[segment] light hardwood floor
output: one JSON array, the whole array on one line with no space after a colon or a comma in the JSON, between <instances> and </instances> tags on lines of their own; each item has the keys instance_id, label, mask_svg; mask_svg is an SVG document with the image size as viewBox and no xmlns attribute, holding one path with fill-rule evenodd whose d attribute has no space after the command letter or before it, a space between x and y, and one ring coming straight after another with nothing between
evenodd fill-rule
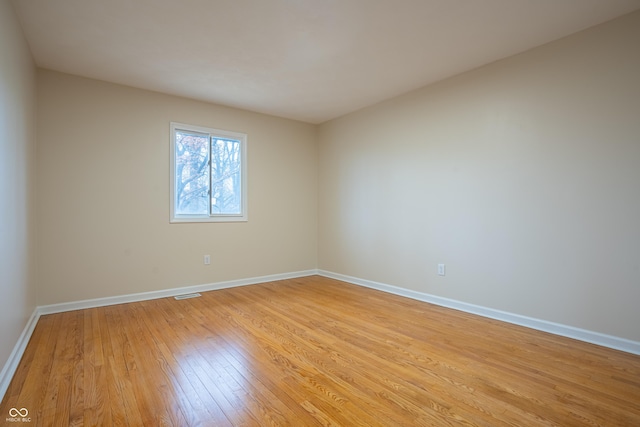
<instances>
[{"instance_id":1,"label":"light hardwood floor","mask_svg":"<svg viewBox=\"0 0 640 427\"><path fill-rule=\"evenodd\" d=\"M456 425L511 426L640 426L640 357L399 297L325 278L315 276L203 293L202 297L178 301L170 298L49 315L40 319L2 404L0 422L5 420L11 408L27 408L32 425L230 426L452 426Z\"/></svg>"}]
</instances>

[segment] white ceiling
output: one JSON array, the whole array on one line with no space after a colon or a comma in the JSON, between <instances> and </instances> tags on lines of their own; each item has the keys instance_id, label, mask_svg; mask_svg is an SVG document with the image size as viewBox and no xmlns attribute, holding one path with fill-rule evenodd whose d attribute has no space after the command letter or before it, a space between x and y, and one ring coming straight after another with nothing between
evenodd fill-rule
<instances>
[{"instance_id":1,"label":"white ceiling","mask_svg":"<svg viewBox=\"0 0 640 427\"><path fill-rule=\"evenodd\" d=\"M554 40L640 8L640 0L13 0L36 64L43 68L314 123L320 123L425 85Z\"/></svg>"}]
</instances>

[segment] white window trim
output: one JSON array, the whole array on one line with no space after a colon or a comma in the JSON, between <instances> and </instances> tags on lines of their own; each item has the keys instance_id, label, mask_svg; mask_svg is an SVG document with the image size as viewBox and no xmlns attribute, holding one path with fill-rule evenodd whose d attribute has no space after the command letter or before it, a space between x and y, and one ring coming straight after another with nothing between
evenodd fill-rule
<instances>
[{"instance_id":1,"label":"white window trim","mask_svg":"<svg viewBox=\"0 0 640 427\"><path fill-rule=\"evenodd\" d=\"M247 162L247 134L229 131L174 122L170 122L170 223L199 223L222 222L244 222L248 221ZM176 130L182 130L196 132L226 138L235 139L241 141L241 207L241 214L214 214L205 216L201 215L188 215L184 214L176 215L175 210L175 193L176 187L175 164L175 139L174 135Z\"/></svg>"}]
</instances>

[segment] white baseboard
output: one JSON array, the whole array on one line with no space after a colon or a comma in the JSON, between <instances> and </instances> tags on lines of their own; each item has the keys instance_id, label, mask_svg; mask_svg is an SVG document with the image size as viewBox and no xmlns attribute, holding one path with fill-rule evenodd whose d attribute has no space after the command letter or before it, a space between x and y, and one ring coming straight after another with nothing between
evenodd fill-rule
<instances>
[{"instance_id":1,"label":"white baseboard","mask_svg":"<svg viewBox=\"0 0 640 427\"><path fill-rule=\"evenodd\" d=\"M91 299L48 305L38 307L38 311L40 315L50 314L83 309L156 299L197 292L203 292L222 289L256 284L274 281L308 276L317 274L317 270L307 270L295 272L278 274L242 279L176 288L117 296Z\"/></svg>"},{"instance_id":2,"label":"white baseboard","mask_svg":"<svg viewBox=\"0 0 640 427\"><path fill-rule=\"evenodd\" d=\"M37 306L29 319L0 374L0 402L3 399L6 392L15 373L40 316Z\"/></svg>"},{"instance_id":3,"label":"white baseboard","mask_svg":"<svg viewBox=\"0 0 640 427\"><path fill-rule=\"evenodd\" d=\"M554 334L634 354L640 355L640 342L635 341L569 326L493 309L411 290L323 270L318 270L317 274L330 278L398 295L473 314Z\"/></svg>"}]
</instances>

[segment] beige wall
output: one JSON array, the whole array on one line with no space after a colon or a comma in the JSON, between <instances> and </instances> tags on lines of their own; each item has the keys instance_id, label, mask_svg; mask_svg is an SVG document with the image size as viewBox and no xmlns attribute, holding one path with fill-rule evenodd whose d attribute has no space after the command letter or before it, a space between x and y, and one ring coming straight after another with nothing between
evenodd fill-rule
<instances>
[{"instance_id":1,"label":"beige wall","mask_svg":"<svg viewBox=\"0 0 640 427\"><path fill-rule=\"evenodd\" d=\"M11 5L7 0L0 0L0 295L2 302L0 313L0 372L5 365L36 304L34 274L34 214L35 188L34 184L36 91L35 68L31 55Z\"/></svg>"},{"instance_id":2,"label":"beige wall","mask_svg":"<svg viewBox=\"0 0 640 427\"><path fill-rule=\"evenodd\" d=\"M640 87L640 12L321 125L319 132L319 268L483 306L640 341ZM438 262L447 264L447 276L436 276Z\"/></svg>"},{"instance_id":3,"label":"beige wall","mask_svg":"<svg viewBox=\"0 0 640 427\"><path fill-rule=\"evenodd\" d=\"M317 266L317 171L316 130L312 125L48 71L40 70L38 76L38 164L39 305L142 292L311 269ZM248 159L249 223L169 224L169 133L171 121L248 133ZM211 266L203 264L203 254L211 254Z\"/></svg>"}]
</instances>

